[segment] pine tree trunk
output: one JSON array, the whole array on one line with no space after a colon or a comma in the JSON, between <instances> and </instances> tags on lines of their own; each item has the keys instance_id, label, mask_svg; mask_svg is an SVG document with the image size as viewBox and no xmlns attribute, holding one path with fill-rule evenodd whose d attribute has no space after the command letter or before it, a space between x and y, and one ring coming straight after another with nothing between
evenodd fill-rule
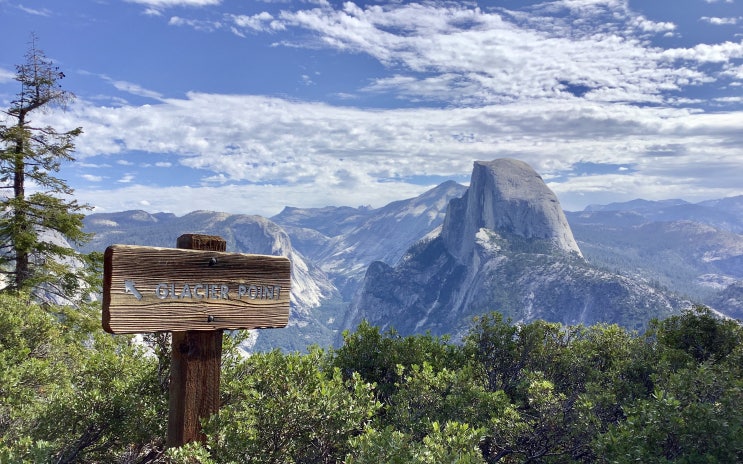
<instances>
[{"instance_id":1,"label":"pine tree trunk","mask_svg":"<svg viewBox=\"0 0 743 464\"><path fill-rule=\"evenodd\" d=\"M16 201L16 205L12 211L13 218L12 219L18 229L17 233L25 234L29 226L24 208L19 207L19 202L25 201L25 171L24 148L24 139L20 136L15 140L14 178L14 197ZM29 255L27 250L16 245L15 255L15 266L14 283L17 290L21 289L26 281L30 277L29 268ZM21 113L18 119L18 127L22 129L25 122L25 114Z\"/></svg>"}]
</instances>

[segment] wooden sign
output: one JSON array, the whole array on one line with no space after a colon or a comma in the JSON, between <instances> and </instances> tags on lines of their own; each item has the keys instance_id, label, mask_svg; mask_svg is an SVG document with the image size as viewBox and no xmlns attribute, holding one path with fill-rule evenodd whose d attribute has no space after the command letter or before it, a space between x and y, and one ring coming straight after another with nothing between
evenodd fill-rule
<instances>
[{"instance_id":1,"label":"wooden sign","mask_svg":"<svg viewBox=\"0 0 743 464\"><path fill-rule=\"evenodd\" d=\"M290 303L290 261L285 257L175 248L164 248L122 245L114 245L107 248L104 256L103 327L109 333L131 333L173 331L200 331L284 327L288 322Z\"/></svg>"}]
</instances>

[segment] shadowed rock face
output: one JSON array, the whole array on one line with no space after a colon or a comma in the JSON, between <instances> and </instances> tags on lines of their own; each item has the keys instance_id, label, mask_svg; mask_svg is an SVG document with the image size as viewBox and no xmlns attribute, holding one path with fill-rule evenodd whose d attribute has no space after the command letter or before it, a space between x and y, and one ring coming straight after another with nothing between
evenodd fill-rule
<instances>
[{"instance_id":1,"label":"shadowed rock face","mask_svg":"<svg viewBox=\"0 0 743 464\"><path fill-rule=\"evenodd\" d=\"M545 239L551 241L557 250L581 255L580 249L574 239L566 218L556 196L546 185L541 177L526 163L512 159L498 159L493 161L479 161L475 162L469 189L461 199L452 200L449 205L442 232L442 237L449 252L462 262L466 262L473 251L476 234L483 228L495 231L505 236L516 236L528 239Z\"/></svg>"}]
</instances>

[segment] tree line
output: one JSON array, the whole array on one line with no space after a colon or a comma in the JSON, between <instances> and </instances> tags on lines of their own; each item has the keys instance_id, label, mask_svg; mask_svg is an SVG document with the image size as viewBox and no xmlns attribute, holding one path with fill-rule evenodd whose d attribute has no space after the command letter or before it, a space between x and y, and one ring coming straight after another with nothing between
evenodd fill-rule
<instances>
[{"instance_id":1,"label":"tree line","mask_svg":"<svg viewBox=\"0 0 743 464\"><path fill-rule=\"evenodd\" d=\"M651 324L642 335L614 325L568 326L540 321L516 325L495 312L476 318L462 343L428 335L404 336L363 323L354 331L345 333L340 348L312 348L306 353L272 351L245 356L238 347L248 333L225 334L220 412L203 423L207 441L164 450L168 410L169 343L165 334L147 335L143 343L129 336L111 336L101 331L98 307L40 306L15 295L0 295L0 463L52 462L57 463L435 463L630 463L743 462L743 329L737 321L721 319L702 306Z\"/></svg>"}]
</instances>

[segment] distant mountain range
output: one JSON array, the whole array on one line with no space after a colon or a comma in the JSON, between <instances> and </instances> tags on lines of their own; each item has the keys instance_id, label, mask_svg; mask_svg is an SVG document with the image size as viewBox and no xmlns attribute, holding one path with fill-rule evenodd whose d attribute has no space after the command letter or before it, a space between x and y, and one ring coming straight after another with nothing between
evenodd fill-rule
<instances>
[{"instance_id":1,"label":"distant mountain range","mask_svg":"<svg viewBox=\"0 0 743 464\"><path fill-rule=\"evenodd\" d=\"M85 220L86 231L96 235L82 251L102 251L111 244L132 244L173 247L178 236L185 233L205 233L225 237L228 251L285 255L292 261L292 309L289 328L255 331L248 348L260 350L276 347L301 350L314 343L325 346L339 342L341 330L354 328L362 319L406 333L462 334L475 314L497 309L517 322L539 318L566 323L614 322L640 330L650 318L670 315L693 303L703 303L733 318L743 317L743 196L692 204L679 200L657 201L638 200L610 205L593 205L580 212L563 212L557 199L534 170L520 161L506 159L475 163L470 188L448 181L416 198L398 201L377 209L365 207L286 208L273 218L199 211L180 216L133 211L91 214Z\"/></svg>"},{"instance_id":2,"label":"distant mountain range","mask_svg":"<svg viewBox=\"0 0 743 464\"><path fill-rule=\"evenodd\" d=\"M639 200L602 206L592 206L581 212L567 212L567 217L580 248L591 263L611 271L635 278L645 280L695 301L705 304L731 317L743 319L743 195L720 200L691 204L680 200L654 201Z\"/></svg>"}]
</instances>

